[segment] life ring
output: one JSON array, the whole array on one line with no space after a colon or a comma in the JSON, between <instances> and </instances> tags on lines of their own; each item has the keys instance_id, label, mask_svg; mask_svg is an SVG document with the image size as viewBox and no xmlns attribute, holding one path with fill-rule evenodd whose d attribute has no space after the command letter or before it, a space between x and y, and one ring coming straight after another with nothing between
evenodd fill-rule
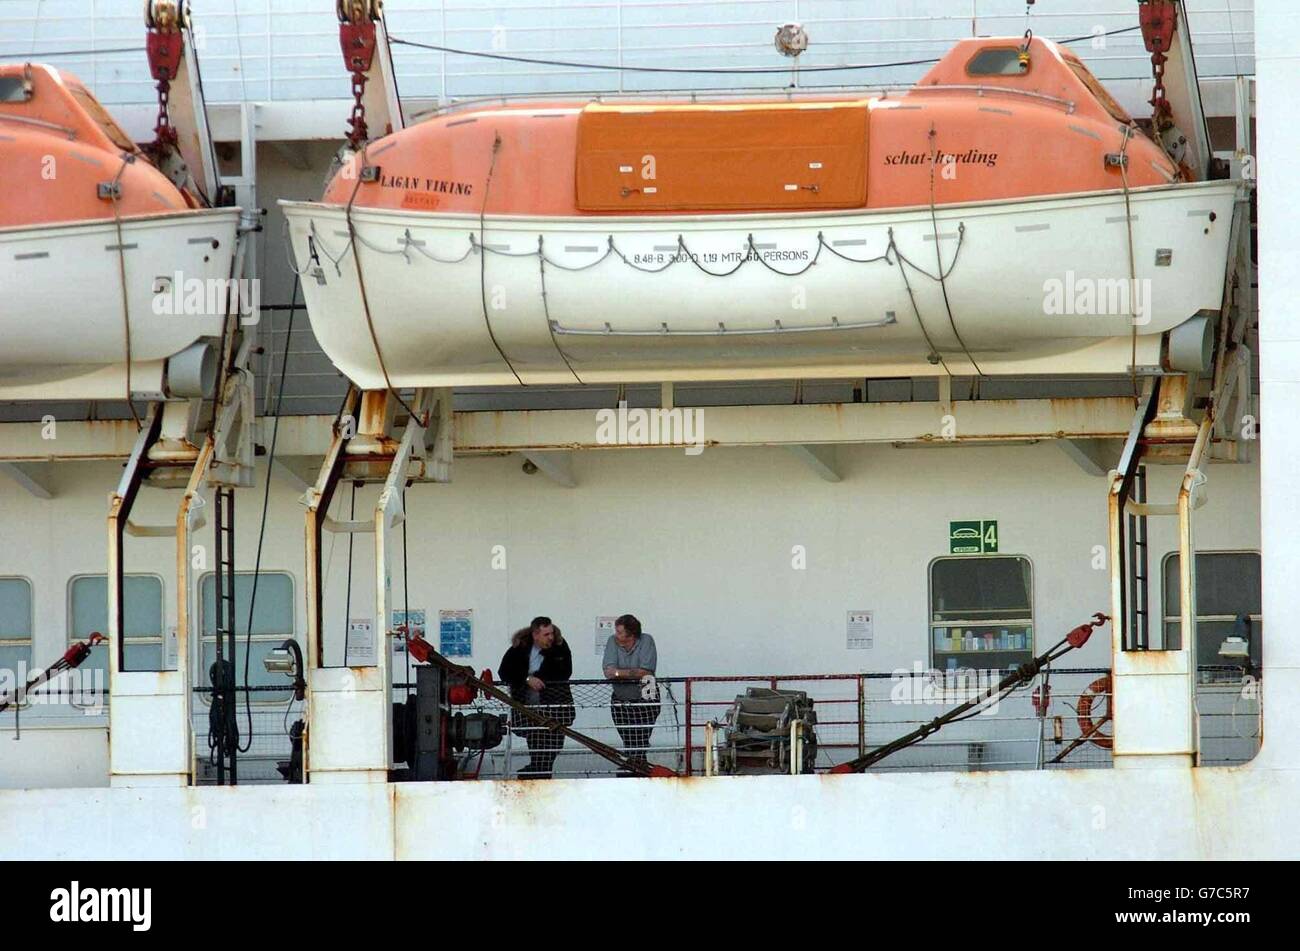
<instances>
[{"instance_id":1,"label":"life ring","mask_svg":"<svg viewBox=\"0 0 1300 951\"><path fill-rule=\"evenodd\" d=\"M1110 700L1112 689L1111 674L1106 674L1093 681L1080 695L1077 710L1077 721L1083 737L1102 749L1112 749L1114 737L1100 732L1100 727L1111 719L1111 707ZM1094 722L1092 716L1092 706L1099 700L1105 701L1105 713Z\"/></svg>"}]
</instances>

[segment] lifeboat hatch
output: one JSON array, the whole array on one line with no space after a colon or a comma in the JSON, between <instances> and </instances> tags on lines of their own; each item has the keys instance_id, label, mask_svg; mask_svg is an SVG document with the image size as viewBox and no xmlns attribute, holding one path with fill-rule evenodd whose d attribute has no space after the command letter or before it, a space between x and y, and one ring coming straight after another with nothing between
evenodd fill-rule
<instances>
[{"instance_id":1,"label":"lifeboat hatch","mask_svg":"<svg viewBox=\"0 0 1300 951\"><path fill-rule=\"evenodd\" d=\"M833 102L678 105L588 105L579 116L576 170L577 207L583 212L634 211L806 210L863 207L866 201L867 169L868 101Z\"/></svg>"}]
</instances>

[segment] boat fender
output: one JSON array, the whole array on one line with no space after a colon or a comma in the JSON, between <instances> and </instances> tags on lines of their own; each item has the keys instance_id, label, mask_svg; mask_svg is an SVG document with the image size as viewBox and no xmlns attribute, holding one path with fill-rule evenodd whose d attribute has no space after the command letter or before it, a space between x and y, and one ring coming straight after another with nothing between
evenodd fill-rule
<instances>
[{"instance_id":1,"label":"boat fender","mask_svg":"<svg viewBox=\"0 0 1300 951\"><path fill-rule=\"evenodd\" d=\"M1184 372L1197 373L1207 372L1211 367L1213 355L1214 327L1208 316L1194 316L1169 332L1168 351L1168 362L1170 369Z\"/></svg>"},{"instance_id":2,"label":"boat fender","mask_svg":"<svg viewBox=\"0 0 1300 951\"><path fill-rule=\"evenodd\" d=\"M168 359L166 369L165 389L169 397L180 398L211 398L215 387L218 361L216 350L209 341L199 341Z\"/></svg>"}]
</instances>

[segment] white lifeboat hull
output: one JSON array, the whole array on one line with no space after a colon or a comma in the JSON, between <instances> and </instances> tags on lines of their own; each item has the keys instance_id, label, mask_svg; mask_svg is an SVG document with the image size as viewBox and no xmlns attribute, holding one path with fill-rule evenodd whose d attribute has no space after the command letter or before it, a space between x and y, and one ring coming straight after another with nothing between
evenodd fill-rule
<instances>
[{"instance_id":1,"label":"white lifeboat hull","mask_svg":"<svg viewBox=\"0 0 1300 951\"><path fill-rule=\"evenodd\" d=\"M216 293L230 278L240 211L234 208L141 216L121 220L121 242L113 219L0 230L0 400L125 399L127 392L127 347L122 282L123 265L130 326L130 390L138 398L162 398L168 395L167 361L204 340L221 336L224 317Z\"/></svg>"},{"instance_id":2,"label":"white lifeboat hull","mask_svg":"<svg viewBox=\"0 0 1300 951\"><path fill-rule=\"evenodd\" d=\"M718 216L485 217L355 208L353 245L344 208L316 203L283 202L315 336L334 364L362 388L800 378L953 374L1121 374L1138 367L1161 366L1166 334L1200 313L1220 310L1237 184L1207 182L1108 192L884 211Z\"/></svg>"}]
</instances>

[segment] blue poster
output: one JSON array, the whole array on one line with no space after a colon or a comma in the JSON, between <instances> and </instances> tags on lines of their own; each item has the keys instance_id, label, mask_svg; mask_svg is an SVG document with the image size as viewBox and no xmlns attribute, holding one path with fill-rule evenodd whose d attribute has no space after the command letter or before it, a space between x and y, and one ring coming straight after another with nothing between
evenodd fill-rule
<instances>
[{"instance_id":1,"label":"blue poster","mask_svg":"<svg viewBox=\"0 0 1300 951\"><path fill-rule=\"evenodd\" d=\"M439 650L445 657L469 657L472 653L472 609L459 609L455 610L439 610Z\"/></svg>"}]
</instances>

